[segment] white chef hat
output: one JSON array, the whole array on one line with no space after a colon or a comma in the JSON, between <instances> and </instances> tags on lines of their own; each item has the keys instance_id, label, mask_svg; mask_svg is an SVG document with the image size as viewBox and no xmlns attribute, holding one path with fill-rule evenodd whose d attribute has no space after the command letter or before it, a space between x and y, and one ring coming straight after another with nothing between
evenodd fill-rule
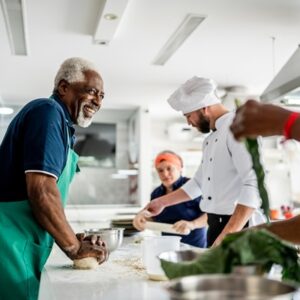
<instances>
[{"instance_id":1,"label":"white chef hat","mask_svg":"<svg viewBox=\"0 0 300 300\"><path fill-rule=\"evenodd\" d=\"M213 80L205 78L194 76L178 88L167 100L171 107L177 111L182 111L183 114L189 113L208 106L216 104L221 103L220 99L215 95L216 84Z\"/></svg>"}]
</instances>

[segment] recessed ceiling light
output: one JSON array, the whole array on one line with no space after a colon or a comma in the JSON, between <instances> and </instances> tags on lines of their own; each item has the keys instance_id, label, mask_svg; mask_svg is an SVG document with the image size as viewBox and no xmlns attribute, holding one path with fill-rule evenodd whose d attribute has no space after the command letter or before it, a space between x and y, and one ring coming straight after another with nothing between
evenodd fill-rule
<instances>
[{"instance_id":1,"label":"recessed ceiling light","mask_svg":"<svg viewBox=\"0 0 300 300\"><path fill-rule=\"evenodd\" d=\"M95 29L93 39L95 44L102 45L109 45L110 41L113 39L116 34L121 21L122 17L123 16L129 0L109 0L105 1L101 1L99 9L98 21Z\"/></svg>"},{"instance_id":2,"label":"recessed ceiling light","mask_svg":"<svg viewBox=\"0 0 300 300\"><path fill-rule=\"evenodd\" d=\"M0 114L5 115L9 115L13 113L14 111L12 108L8 107L0 107Z\"/></svg>"},{"instance_id":3,"label":"recessed ceiling light","mask_svg":"<svg viewBox=\"0 0 300 300\"><path fill-rule=\"evenodd\" d=\"M110 13L104 15L104 19L109 20L115 20L119 17L117 15Z\"/></svg>"}]
</instances>

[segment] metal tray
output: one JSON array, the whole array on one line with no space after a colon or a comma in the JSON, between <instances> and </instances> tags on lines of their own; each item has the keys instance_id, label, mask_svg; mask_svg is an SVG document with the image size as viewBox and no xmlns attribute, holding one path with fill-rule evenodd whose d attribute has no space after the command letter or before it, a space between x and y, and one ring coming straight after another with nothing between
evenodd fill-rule
<instances>
[{"instance_id":1,"label":"metal tray","mask_svg":"<svg viewBox=\"0 0 300 300\"><path fill-rule=\"evenodd\" d=\"M203 299L208 300L236 300L240 299L247 300L265 300L274 299L279 300L292 299L292 295L296 292L297 288L294 286L281 282L275 280L271 280L260 276L252 276L222 275L217 274L215 275L203 275L189 276L174 280L165 285L171 296L171 299L175 300L179 299L186 300Z\"/></svg>"}]
</instances>

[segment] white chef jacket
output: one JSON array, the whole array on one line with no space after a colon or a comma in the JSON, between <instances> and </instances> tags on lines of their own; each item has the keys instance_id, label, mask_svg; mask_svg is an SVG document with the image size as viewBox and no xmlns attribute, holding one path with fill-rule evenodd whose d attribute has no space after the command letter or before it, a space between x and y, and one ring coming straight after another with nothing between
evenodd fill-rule
<instances>
[{"instance_id":1,"label":"white chef jacket","mask_svg":"<svg viewBox=\"0 0 300 300\"><path fill-rule=\"evenodd\" d=\"M256 209L249 221L250 226L265 222L265 219L260 209L261 201L258 190L256 176L252 166L251 158L244 144L236 141L233 136L229 128L235 113L230 112L223 115L217 119L215 124L216 130L211 133L204 141L203 146L203 158L201 163L193 178L181 187L189 196L192 200L202 194L202 199L200 203L201 210L208 213L224 215L232 215L235 209L236 204L240 204L246 206L251 207Z\"/></svg>"}]
</instances>

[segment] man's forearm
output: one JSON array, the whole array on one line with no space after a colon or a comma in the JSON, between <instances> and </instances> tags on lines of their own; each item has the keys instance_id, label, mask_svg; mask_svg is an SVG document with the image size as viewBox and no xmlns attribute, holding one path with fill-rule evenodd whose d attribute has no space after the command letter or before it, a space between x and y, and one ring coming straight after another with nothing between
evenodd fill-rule
<instances>
[{"instance_id":1,"label":"man's forearm","mask_svg":"<svg viewBox=\"0 0 300 300\"><path fill-rule=\"evenodd\" d=\"M31 201L32 205L33 212L39 223L54 239L61 249L69 256L71 256L77 252L80 246L80 243L76 237L74 232L67 221L63 210L60 202L60 198L56 197L52 194L48 193L44 197L36 198L35 201Z\"/></svg>"},{"instance_id":2,"label":"man's forearm","mask_svg":"<svg viewBox=\"0 0 300 300\"><path fill-rule=\"evenodd\" d=\"M300 216L296 216L296 217L286 220L273 222L270 224L266 224L260 225L254 228L265 228L279 237L292 243L300 245L300 235L299 231L300 225Z\"/></svg>"},{"instance_id":3,"label":"man's forearm","mask_svg":"<svg viewBox=\"0 0 300 300\"><path fill-rule=\"evenodd\" d=\"M245 226L252 214L255 209L253 208L238 204L235 209L233 214L230 218L227 224L223 230L221 234L226 234L236 232L242 230L244 226Z\"/></svg>"},{"instance_id":4,"label":"man's forearm","mask_svg":"<svg viewBox=\"0 0 300 300\"><path fill-rule=\"evenodd\" d=\"M67 221L62 205L60 193L57 187L55 180L46 176L30 173L32 175L26 175L29 199L34 215L41 226L52 236L63 251L70 257L78 251L80 244L74 232Z\"/></svg>"},{"instance_id":5,"label":"man's forearm","mask_svg":"<svg viewBox=\"0 0 300 300\"><path fill-rule=\"evenodd\" d=\"M184 202L191 200L191 199L187 193L181 188L178 189L164 196L160 197L162 200L165 206L165 207L170 206Z\"/></svg>"}]
</instances>

